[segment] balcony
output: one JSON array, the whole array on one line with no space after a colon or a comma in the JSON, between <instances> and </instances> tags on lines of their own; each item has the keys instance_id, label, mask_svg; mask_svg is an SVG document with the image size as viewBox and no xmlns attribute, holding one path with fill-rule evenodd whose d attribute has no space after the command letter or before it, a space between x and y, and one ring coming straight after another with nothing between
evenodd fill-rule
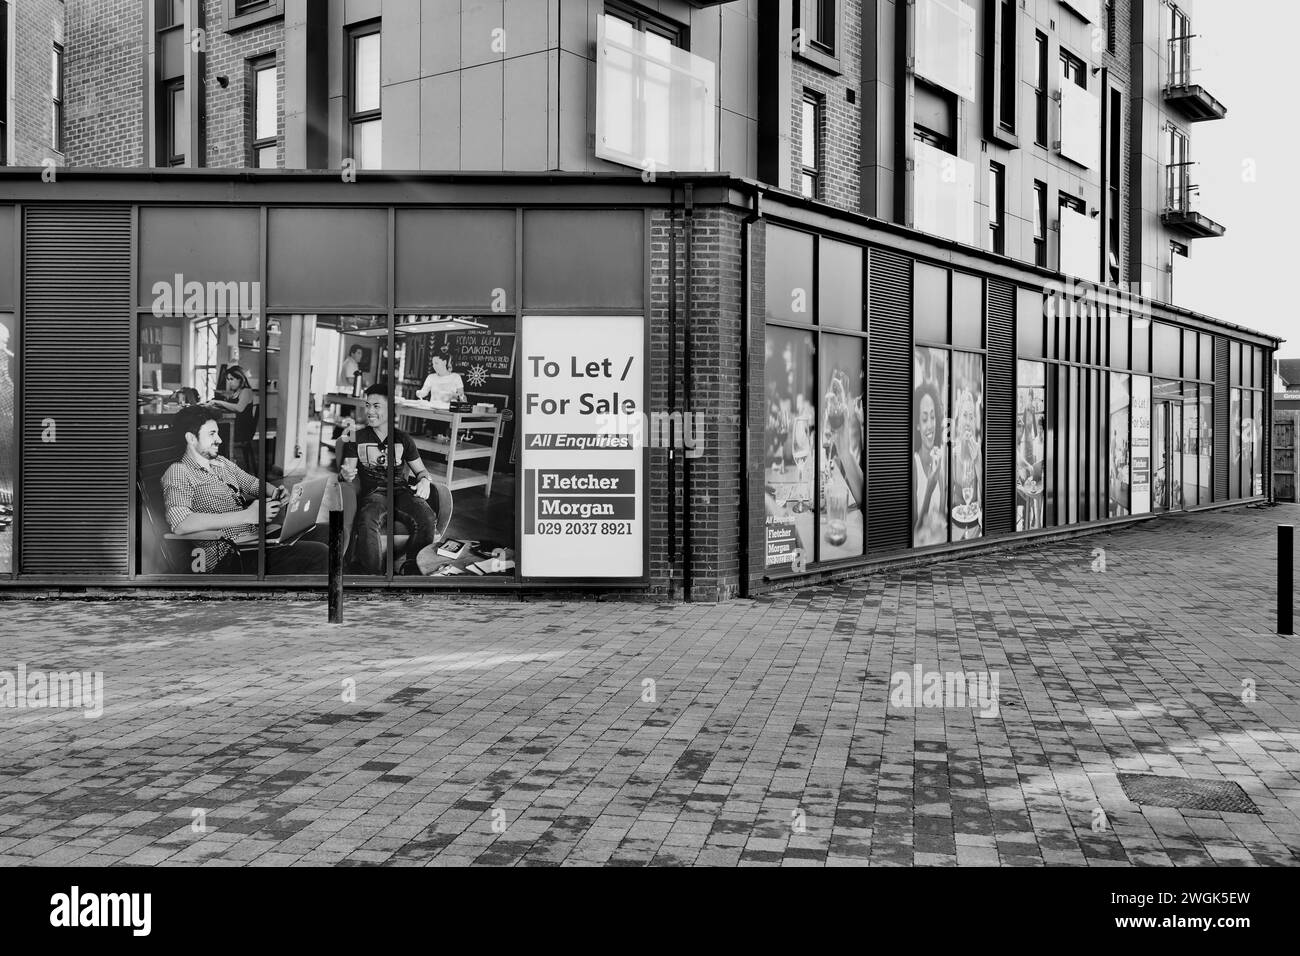
<instances>
[{"instance_id":1,"label":"balcony","mask_svg":"<svg viewBox=\"0 0 1300 956\"><path fill-rule=\"evenodd\" d=\"M1179 110L1189 122L1197 122L1222 119L1226 116L1227 108L1201 85L1193 81L1191 40L1195 37L1187 36L1170 39L1169 44L1169 77L1163 92L1164 99L1170 106Z\"/></svg>"},{"instance_id":2,"label":"balcony","mask_svg":"<svg viewBox=\"0 0 1300 956\"><path fill-rule=\"evenodd\" d=\"M1162 223L1172 230L1179 232L1190 238L1210 238L1223 236L1226 231L1225 227L1196 210L1199 198L1199 186L1191 183L1190 174L1192 163L1169 164L1166 169L1166 194L1161 216Z\"/></svg>"}]
</instances>

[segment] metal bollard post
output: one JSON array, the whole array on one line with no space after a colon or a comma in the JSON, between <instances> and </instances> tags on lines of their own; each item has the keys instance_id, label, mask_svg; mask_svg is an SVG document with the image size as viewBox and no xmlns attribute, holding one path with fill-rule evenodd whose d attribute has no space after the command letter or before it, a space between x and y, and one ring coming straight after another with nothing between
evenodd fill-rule
<instances>
[{"instance_id":1,"label":"metal bollard post","mask_svg":"<svg viewBox=\"0 0 1300 956\"><path fill-rule=\"evenodd\" d=\"M328 621L332 624L342 624L343 582L344 521L343 502L340 486L334 480L327 488L325 502L329 510L328 579Z\"/></svg>"},{"instance_id":2,"label":"metal bollard post","mask_svg":"<svg viewBox=\"0 0 1300 956\"><path fill-rule=\"evenodd\" d=\"M1277 631L1279 635L1293 635L1294 535L1294 525L1278 525L1278 554L1277 558L1278 576L1277 584L1278 618L1278 626Z\"/></svg>"}]
</instances>

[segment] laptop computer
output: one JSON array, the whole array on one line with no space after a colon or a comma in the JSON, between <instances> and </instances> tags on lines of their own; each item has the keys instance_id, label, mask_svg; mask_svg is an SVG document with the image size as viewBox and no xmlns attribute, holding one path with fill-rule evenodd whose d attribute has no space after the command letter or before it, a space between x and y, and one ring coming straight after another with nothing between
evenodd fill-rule
<instances>
[{"instance_id":1,"label":"laptop computer","mask_svg":"<svg viewBox=\"0 0 1300 956\"><path fill-rule=\"evenodd\" d=\"M290 544L314 528L330 477L326 476L303 480L293 488L287 501L281 503L281 509L276 521L268 524L266 528L266 542L268 546ZM231 540L242 546L257 543L257 533L240 534Z\"/></svg>"}]
</instances>

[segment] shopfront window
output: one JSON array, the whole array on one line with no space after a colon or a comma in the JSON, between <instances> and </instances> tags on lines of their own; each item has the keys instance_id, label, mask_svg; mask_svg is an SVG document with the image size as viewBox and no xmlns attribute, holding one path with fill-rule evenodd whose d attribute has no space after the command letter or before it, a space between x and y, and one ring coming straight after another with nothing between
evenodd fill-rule
<instances>
[{"instance_id":1,"label":"shopfront window","mask_svg":"<svg viewBox=\"0 0 1300 956\"><path fill-rule=\"evenodd\" d=\"M138 325L137 493L139 502L138 571L145 575L257 575L260 526L276 509L266 504L281 493L265 483L255 447L259 408L263 395L260 335L257 316L187 316L141 315Z\"/></svg>"},{"instance_id":2,"label":"shopfront window","mask_svg":"<svg viewBox=\"0 0 1300 956\"><path fill-rule=\"evenodd\" d=\"M766 426L765 431L766 567L799 567L804 564L860 557L866 549L866 462L864 401L866 384L866 336L863 319L863 255L861 247L770 225L767 231L767 325L765 347Z\"/></svg>"},{"instance_id":3,"label":"shopfront window","mask_svg":"<svg viewBox=\"0 0 1300 956\"><path fill-rule=\"evenodd\" d=\"M950 488L952 541L981 537L983 531L983 478L984 360L982 355L955 351L953 355L953 388L952 467Z\"/></svg>"},{"instance_id":4,"label":"shopfront window","mask_svg":"<svg viewBox=\"0 0 1300 956\"><path fill-rule=\"evenodd\" d=\"M1202 384L1200 388L1198 426L1197 430L1198 440L1198 502L1203 505L1212 503L1213 449L1214 437L1213 392L1212 386Z\"/></svg>"},{"instance_id":5,"label":"shopfront window","mask_svg":"<svg viewBox=\"0 0 1300 956\"><path fill-rule=\"evenodd\" d=\"M17 509L16 486L18 467L16 416L16 386L19 350L15 316L0 313L0 575L13 573L14 569L13 532Z\"/></svg>"},{"instance_id":6,"label":"shopfront window","mask_svg":"<svg viewBox=\"0 0 1300 956\"><path fill-rule=\"evenodd\" d=\"M1016 531L1038 530L1044 526L1046 407L1046 363L1021 360L1017 362L1016 505Z\"/></svg>"},{"instance_id":7,"label":"shopfront window","mask_svg":"<svg viewBox=\"0 0 1300 956\"><path fill-rule=\"evenodd\" d=\"M914 351L914 384L913 541L916 547L945 543L948 539L948 458L947 454L948 428L948 350L918 346Z\"/></svg>"},{"instance_id":8,"label":"shopfront window","mask_svg":"<svg viewBox=\"0 0 1300 956\"><path fill-rule=\"evenodd\" d=\"M1229 497L1233 499L1242 497L1242 484L1241 480L1242 470L1243 437L1242 430L1242 391L1238 388L1231 388L1230 395L1229 430Z\"/></svg>"},{"instance_id":9,"label":"shopfront window","mask_svg":"<svg viewBox=\"0 0 1300 956\"><path fill-rule=\"evenodd\" d=\"M1131 477L1130 472L1130 375L1121 373L1110 373L1108 486L1109 517L1127 516L1130 512Z\"/></svg>"},{"instance_id":10,"label":"shopfront window","mask_svg":"<svg viewBox=\"0 0 1300 956\"><path fill-rule=\"evenodd\" d=\"M394 498L395 516L408 536L406 573L439 578L462 575L515 577L517 543L514 519L516 492L512 467L515 427L514 400L517 378L516 321L514 315L399 315L395 340L395 411L399 433L409 436L430 478L429 510L422 507L419 481L394 481L403 503ZM423 528L431 511L435 521L432 529Z\"/></svg>"}]
</instances>

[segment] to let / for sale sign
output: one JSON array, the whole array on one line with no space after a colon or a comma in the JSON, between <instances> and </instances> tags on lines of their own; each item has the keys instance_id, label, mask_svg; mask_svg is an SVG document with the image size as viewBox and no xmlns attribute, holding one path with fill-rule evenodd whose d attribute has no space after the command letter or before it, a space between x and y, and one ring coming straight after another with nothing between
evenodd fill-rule
<instances>
[{"instance_id":1,"label":"to let / for sale sign","mask_svg":"<svg viewBox=\"0 0 1300 956\"><path fill-rule=\"evenodd\" d=\"M520 354L523 488L520 566L523 577L564 578L636 578L644 575L643 452L640 440L644 395L644 320L641 316L589 317L524 316Z\"/></svg>"}]
</instances>

